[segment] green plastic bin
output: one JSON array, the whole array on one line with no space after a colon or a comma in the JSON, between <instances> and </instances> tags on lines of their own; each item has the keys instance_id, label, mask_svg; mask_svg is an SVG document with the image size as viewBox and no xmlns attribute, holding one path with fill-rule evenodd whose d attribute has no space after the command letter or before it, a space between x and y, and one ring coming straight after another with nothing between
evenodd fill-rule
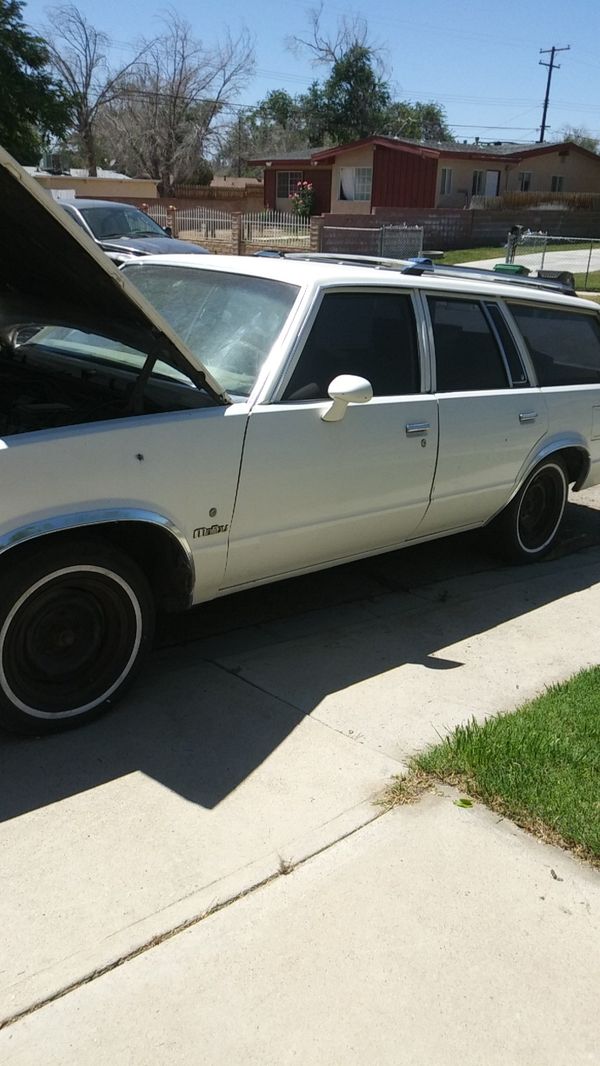
<instances>
[{"instance_id":1,"label":"green plastic bin","mask_svg":"<svg viewBox=\"0 0 600 1066\"><path fill-rule=\"evenodd\" d=\"M529 268L521 264L509 263L501 263L495 265L493 269L495 272L513 275L527 276L531 272Z\"/></svg>"}]
</instances>

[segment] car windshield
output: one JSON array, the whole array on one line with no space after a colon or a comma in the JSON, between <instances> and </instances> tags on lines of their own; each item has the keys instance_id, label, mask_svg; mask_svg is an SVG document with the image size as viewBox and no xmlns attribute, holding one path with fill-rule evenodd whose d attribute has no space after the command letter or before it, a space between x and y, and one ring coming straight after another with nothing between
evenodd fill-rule
<instances>
[{"instance_id":1,"label":"car windshield","mask_svg":"<svg viewBox=\"0 0 600 1066\"><path fill-rule=\"evenodd\" d=\"M133 206L128 207L107 203L106 206L82 207L78 209L95 236L99 240L123 237L133 238L154 237L165 237L165 232L151 217Z\"/></svg>"},{"instance_id":2,"label":"car windshield","mask_svg":"<svg viewBox=\"0 0 600 1066\"><path fill-rule=\"evenodd\" d=\"M284 325L299 291L297 286L273 280L217 271L158 264L134 263L123 268L128 278L172 326L191 351L197 356L222 387L234 396L245 398L250 395L260 371Z\"/></svg>"}]
</instances>

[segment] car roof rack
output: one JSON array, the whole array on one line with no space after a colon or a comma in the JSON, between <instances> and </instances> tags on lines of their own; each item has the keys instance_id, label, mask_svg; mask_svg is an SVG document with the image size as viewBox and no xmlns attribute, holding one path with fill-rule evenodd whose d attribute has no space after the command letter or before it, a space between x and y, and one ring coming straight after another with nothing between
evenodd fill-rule
<instances>
[{"instance_id":1,"label":"car roof rack","mask_svg":"<svg viewBox=\"0 0 600 1066\"><path fill-rule=\"evenodd\" d=\"M415 276L430 275L442 277L471 279L557 292L564 295L575 295L575 288L566 281L532 276L507 275L489 269L456 264L443 265L433 261L425 256L406 259L348 254L344 253L282 252L282 258L367 267L383 270L389 270Z\"/></svg>"}]
</instances>

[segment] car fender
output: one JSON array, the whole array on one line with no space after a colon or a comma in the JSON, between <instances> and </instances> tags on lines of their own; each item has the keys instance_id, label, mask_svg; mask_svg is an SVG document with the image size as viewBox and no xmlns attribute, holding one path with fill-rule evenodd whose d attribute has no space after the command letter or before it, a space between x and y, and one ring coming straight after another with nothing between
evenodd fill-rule
<instances>
[{"instance_id":1,"label":"car fender","mask_svg":"<svg viewBox=\"0 0 600 1066\"><path fill-rule=\"evenodd\" d=\"M527 479L540 462L552 455L567 449L575 449L582 453L584 458L581 472L574 485L574 491L578 490L586 480L589 470L591 460L587 440L583 435L575 431L569 431L547 437L541 439L525 461L516 480L515 486L508 502L512 500L518 493Z\"/></svg>"},{"instance_id":2,"label":"car fender","mask_svg":"<svg viewBox=\"0 0 600 1066\"><path fill-rule=\"evenodd\" d=\"M175 524L165 515L141 508L129 507L102 508L43 517L6 532L0 536L0 557L11 549L47 535L104 525L120 523L138 523L149 524L161 528L176 541L184 557L189 577L189 589L193 590L195 583L195 568L193 556L188 540Z\"/></svg>"}]
</instances>

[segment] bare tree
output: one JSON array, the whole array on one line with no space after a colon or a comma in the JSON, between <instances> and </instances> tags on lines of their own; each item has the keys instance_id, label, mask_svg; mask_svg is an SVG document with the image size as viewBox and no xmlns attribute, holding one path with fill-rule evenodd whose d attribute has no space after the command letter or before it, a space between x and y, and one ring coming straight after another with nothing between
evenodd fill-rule
<instances>
[{"instance_id":1,"label":"bare tree","mask_svg":"<svg viewBox=\"0 0 600 1066\"><path fill-rule=\"evenodd\" d=\"M293 53L308 52L314 64L334 65L342 59L349 51L358 47L368 52L380 74L384 72L383 49L381 45L369 41L368 21L361 15L357 14L351 17L343 16L338 19L335 31L328 33L322 29L322 21L325 3L321 0L319 6L308 10L309 33L307 37L291 36L286 37L286 45Z\"/></svg>"},{"instance_id":2,"label":"bare tree","mask_svg":"<svg viewBox=\"0 0 600 1066\"><path fill-rule=\"evenodd\" d=\"M165 17L165 32L147 45L143 59L127 77L121 79L121 92L103 112L102 126L120 165L128 172L144 173L161 181L163 192L168 192L176 182L191 178L200 161L208 155L216 144L225 121L228 104L246 82L254 67L253 45L247 32L243 30L236 39L229 34L215 46L207 47L193 37L190 25L170 10Z\"/></svg>"},{"instance_id":3,"label":"bare tree","mask_svg":"<svg viewBox=\"0 0 600 1066\"><path fill-rule=\"evenodd\" d=\"M52 67L67 88L73 99L74 131L86 160L89 176L95 177L97 173L97 158L96 129L102 109L118 98L123 81L140 60L146 49L146 45L127 63L114 70L110 67L107 57L110 41L107 35L90 24L83 14L72 4L51 9L48 15L50 26L44 33Z\"/></svg>"}]
</instances>

